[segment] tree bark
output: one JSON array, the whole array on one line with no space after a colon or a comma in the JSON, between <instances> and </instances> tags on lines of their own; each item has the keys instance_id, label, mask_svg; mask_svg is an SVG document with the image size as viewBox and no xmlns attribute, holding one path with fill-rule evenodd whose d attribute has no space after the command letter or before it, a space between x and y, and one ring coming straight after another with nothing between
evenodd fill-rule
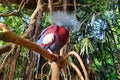
<instances>
[{"instance_id":1,"label":"tree bark","mask_svg":"<svg viewBox=\"0 0 120 80\"><path fill-rule=\"evenodd\" d=\"M26 47L39 53L41 53L41 55L48 59L52 61L55 60L57 60L58 57L53 54L52 54L47 51L43 49L38 45L35 43L23 38L16 35L12 32L9 30L7 26L1 23L0 24L0 29L1 27L3 29L2 33L0 30L0 39L6 42L11 42L16 44L22 46Z\"/></svg>"},{"instance_id":2,"label":"tree bark","mask_svg":"<svg viewBox=\"0 0 120 80\"><path fill-rule=\"evenodd\" d=\"M51 64L52 74L52 79L50 80L59 80L59 67L57 63L56 62L52 62Z\"/></svg>"}]
</instances>

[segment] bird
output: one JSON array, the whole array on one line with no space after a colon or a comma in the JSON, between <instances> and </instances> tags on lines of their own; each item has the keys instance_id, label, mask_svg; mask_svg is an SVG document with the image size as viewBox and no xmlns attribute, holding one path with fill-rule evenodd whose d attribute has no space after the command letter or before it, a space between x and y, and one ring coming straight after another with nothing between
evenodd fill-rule
<instances>
[{"instance_id":1,"label":"bird","mask_svg":"<svg viewBox=\"0 0 120 80\"><path fill-rule=\"evenodd\" d=\"M41 34L39 40L38 38L37 44L41 46L43 48L47 50L48 49L52 51L52 52L56 51L60 49L68 42L69 36L69 31L62 26L54 25L52 25L50 26L44 30Z\"/></svg>"},{"instance_id":2,"label":"bird","mask_svg":"<svg viewBox=\"0 0 120 80\"><path fill-rule=\"evenodd\" d=\"M79 22L70 15L67 14L62 12L57 12L53 14L51 20L52 18L53 24L44 29L41 33L37 41L37 44L42 48L46 50L52 54L53 53L56 51L60 50L64 45L68 43L70 35L70 33L73 29L74 31L74 26L79 25ZM38 78L39 69L40 63L40 54L37 54L37 61L36 74L36 78Z\"/></svg>"}]
</instances>

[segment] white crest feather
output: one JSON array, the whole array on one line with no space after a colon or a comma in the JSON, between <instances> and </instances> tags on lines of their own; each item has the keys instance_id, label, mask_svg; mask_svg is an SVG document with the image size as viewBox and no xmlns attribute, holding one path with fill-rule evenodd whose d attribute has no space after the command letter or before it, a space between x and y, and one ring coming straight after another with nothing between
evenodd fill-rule
<instances>
[{"instance_id":1,"label":"white crest feather","mask_svg":"<svg viewBox=\"0 0 120 80\"><path fill-rule=\"evenodd\" d=\"M73 14L63 13L65 12L61 12L57 11L59 12L54 12L52 16L51 15L52 22L60 26L62 26L66 28L68 28L74 32L78 31L80 27L80 22L75 18Z\"/></svg>"}]
</instances>

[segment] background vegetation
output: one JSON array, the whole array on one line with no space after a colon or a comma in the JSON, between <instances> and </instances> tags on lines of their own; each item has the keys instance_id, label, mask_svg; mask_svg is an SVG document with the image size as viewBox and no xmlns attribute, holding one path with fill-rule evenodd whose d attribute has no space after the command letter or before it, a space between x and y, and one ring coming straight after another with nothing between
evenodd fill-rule
<instances>
[{"instance_id":1,"label":"background vegetation","mask_svg":"<svg viewBox=\"0 0 120 80\"><path fill-rule=\"evenodd\" d=\"M120 78L120 47L120 0L60 0L61 1L58 5L53 5L53 10L52 10L48 7L49 1L45 0L40 0L46 5L41 9L43 10L38 12L39 15L35 17L36 21L37 22L31 22L32 15L36 8L36 4L37 4L36 0L21 0L17 1L13 0L6 0L4 1L0 0L0 22L7 24L9 26L10 30L14 32L15 34L20 36L25 34L27 30L28 29L29 29L31 25L35 25L31 27L34 27L26 38L34 42L36 42L36 41L41 30L51 24L50 15L51 15L51 11L57 11L57 10L66 12L71 13L72 11L77 18L81 23L79 32L73 33L72 32L70 42L67 47L67 52L74 50L75 51L81 56L84 63L88 72L90 80L119 80ZM17 48L10 48L10 50L7 46L7 50L2 54L2 50L4 45L9 45L9 43L7 42L3 42L1 39L0 44L0 51L2 55L0 55L0 68L2 65L4 61L4 64L1 70L1 67L0 69L0 80L8 80L10 79L9 75L14 77L10 80L17 80L20 78L28 80L30 80L34 79L34 72L35 68L34 68L36 61L36 56L32 54L34 53L34 52L24 47L17 46ZM74 70L70 67L71 75L71 80L75 79L77 80L77 76ZM71 56L68 61L72 61L81 69L75 57ZM15 63L15 70L13 76L12 74L11 72L14 65L13 63ZM53 0L54 3L58 1L58 0ZM35 28L36 30L37 28L37 34L36 32ZM19 53L18 55L15 53ZM31 75L29 75L30 73L31 71ZM65 79L69 80L69 78ZM45 78L42 79L45 80Z\"/></svg>"}]
</instances>

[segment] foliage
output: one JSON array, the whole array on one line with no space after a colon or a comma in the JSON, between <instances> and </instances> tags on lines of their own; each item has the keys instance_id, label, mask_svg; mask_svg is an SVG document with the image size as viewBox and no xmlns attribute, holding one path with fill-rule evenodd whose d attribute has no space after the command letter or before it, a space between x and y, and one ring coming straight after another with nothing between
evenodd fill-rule
<instances>
[{"instance_id":1,"label":"foliage","mask_svg":"<svg viewBox=\"0 0 120 80\"><path fill-rule=\"evenodd\" d=\"M119 67L118 67L120 51L120 16L119 4L117 0L76 0L76 1L78 5L77 6L76 15L78 19L81 23L81 27L79 31L71 34L71 40L68 47L69 48L67 52L71 51L69 50L74 50L78 52L80 56L82 56L84 63L86 66L89 72L89 74L93 74L93 76L96 76L97 80L119 80L120 76L119 74L118 76L118 71ZM22 35L27 28L29 23L30 16L33 11L34 10L30 10L24 9L17 14L13 16L4 17L0 17L0 22L2 22L10 26L10 29L18 35ZM17 62L15 75L14 78L15 79L21 77L25 75L26 68L21 67L21 65L23 65L24 60L27 59L27 54L25 53L28 53L27 49L23 48L19 58ZM8 14L9 13L18 9L18 6L14 4L10 4L13 6L7 5L8 6L0 4L0 13ZM48 12L43 12L43 16L41 25L41 29L42 29L50 25L51 21L50 20L50 13ZM70 57L70 62L74 62L77 66L79 66L75 58L74 57ZM4 44L4 42L2 41L0 41L0 45ZM73 78L76 75L72 74ZM71 71L74 73L75 73L75 71ZM117 52L116 50L118 50L118 54ZM119 54L118 56L116 55ZM20 72L23 71L25 72ZM92 73L94 72L95 74Z\"/></svg>"}]
</instances>

